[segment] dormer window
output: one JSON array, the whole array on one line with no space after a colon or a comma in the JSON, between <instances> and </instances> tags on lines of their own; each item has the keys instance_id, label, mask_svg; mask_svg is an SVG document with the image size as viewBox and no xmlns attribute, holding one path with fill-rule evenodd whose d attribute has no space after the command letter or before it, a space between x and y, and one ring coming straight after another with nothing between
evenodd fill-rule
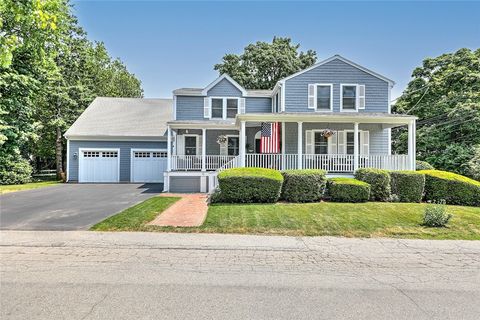
<instances>
[{"instance_id":1,"label":"dormer window","mask_svg":"<svg viewBox=\"0 0 480 320\"><path fill-rule=\"evenodd\" d=\"M238 111L238 99L234 98L236 99L226 99L226 117L229 118L235 118L236 115Z\"/></svg>"},{"instance_id":2,"label":"dormer window","mask_svg":"<svg viewBox=\"0 0 480 320\"><path fill-rule=\"evenodd\" d=\"M308 108L313 109L316 111L333 111L333 84L309 84L308 89Z\"/></svg>"},{"instance_id":3,"label":"dormer window","mask_svg":"<svg viewBox=\"0 0 480 320\"><path fill-rule=\"evenodd\" d=\"M204 97L204 117L212 119L234 119L238 113L245 113L245 98L239 98L233 97L229 98L223 97Z\"/></svg>"},{"instance_id":4,"label":"dormer window","mask_svg":"<svg viewBox=\"0 0 480 320\"><path fill-rule=\"evenodd\" d=\"M342 110L355 111L357 108L356 104L357 96L357 86L355 85L342 85L341 88L341 92Z\"/></svg>"},{"instance_id":5,"label":"dormer window","mask_svg":"<svg viewBox=\"0 0 480 320\"><path fill-rule=\"evenodd\" d=\"M214 119L223 119L223 99L219 98L212 98L211 101L211 118Z\"/></svg>"}]
</instances>

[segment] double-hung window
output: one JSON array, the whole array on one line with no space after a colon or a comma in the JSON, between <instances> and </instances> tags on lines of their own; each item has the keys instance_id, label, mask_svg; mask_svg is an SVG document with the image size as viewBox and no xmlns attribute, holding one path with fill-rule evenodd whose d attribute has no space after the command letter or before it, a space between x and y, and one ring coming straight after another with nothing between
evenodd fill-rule
<instances>
[{"instance_id":1,"label":"double-hung window","mask_svg":"<svg viewBox=\"0 0 480 320\"><path fill-rule=\"evenodd\" d=\"M211 117L217 119L222 119L223 117L223 99L219 98L212 98L211 101Z\"/></svg>"},{"instance_id":2,"label":"double-hung window","mask_svg":"<svg viewBox=\"0 0 480 320\"><path fill-rule=\"evenodd\" d=\"M235 118L236 115L238 111L238 99L226 99L226 112L227 118Z\"/></svg>"},{"instance_id":3,"label":"double-hung window","mask_svg":"<svg viewBox=\"0 0 480 320\"><path fill-rule=\"evenodd\" d=\"M328 84L317 84L316 87L316 110L319 111L331 111L332 109L332 85Z\"/></svg>"},{"instance_id":4,"label":"double-hung window","mask_svg":"<svg viewBox=\"0 0 480 320\"><path fill-rule=\"evenodd\" d=\"M357 85L343 85L342 83L341 88L341 109L344 111L356 111L357 109Z\"/></svg>"},{"instance_id":5,"label":"double-hung window","mask_svg":"<svg viewBox=\"0 0 480 320\"><path fill-rule=\"evenodd\" d=\"M239 98L211 98L211 119L217 119L234 118L238 112L239 106Z\"/></svg>"},{"instance_id":6,"label":"double-hung window","mask_svg":"<svg viewBox=\"0 0 480 320\"><path fill-rule=\"evenodd\" d=\"M315 132L314 137L314 153L317 154L328 154L328 138L327 138L320 132Z\"/></svg>"}]
</instances>

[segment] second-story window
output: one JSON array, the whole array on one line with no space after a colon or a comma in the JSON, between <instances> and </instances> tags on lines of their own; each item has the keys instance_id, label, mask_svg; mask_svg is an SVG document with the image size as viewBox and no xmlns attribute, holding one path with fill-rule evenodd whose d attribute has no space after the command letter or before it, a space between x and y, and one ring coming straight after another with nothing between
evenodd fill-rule
<instances>
[{"instance_id":1,"label":"second-story window","mask_svg":"<svg viewBox=\"0 0 480 320\"><path fill-rule=\"evenodd\" d=\"M235 118L236 115L238 111L238 99L227 99L227 103L226 110L227 118Z\"/></svg>"},{"instance_id":2,"label":"second-story window","mask_svg":"<svg viewBox=\"0 0 480 320\"><path fill-rule=\"evenodd\" d=\"M214 118L222 119L223 117L223 99L216 98L212 98L211 103L211 117Z\"/></svg>"},{"instance_id":3,"label":"second-story window","mask_svg":"<svg viewBox=\"0 0 480 320\"><path fill-rule=\"evenodd\" d=\"M331 110L332 102L332 96L331 98L332 89L331 85L317 85L316 90L316 109L322 111L327 111Z\"/></svg>"},{"instance_id":4,"label":"second-story window","mask_svg":"<svg viewBox=\"0 0 480 320\"><path fill-rule=\"evenodd\" d=\"M356 106L357 90L357 86L355 85L342 85L341 88L342 110L354 111L358 108Z\"/></svg>"}]
</instances>

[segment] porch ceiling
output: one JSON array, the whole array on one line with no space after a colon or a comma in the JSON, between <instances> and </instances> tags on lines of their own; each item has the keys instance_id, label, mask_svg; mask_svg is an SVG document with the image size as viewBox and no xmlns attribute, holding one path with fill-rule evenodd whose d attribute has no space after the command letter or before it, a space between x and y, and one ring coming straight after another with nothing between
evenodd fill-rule
<instances>
[{"instance_id":1,"label":"porch ceiling","mask_svg":"<svg viewBox=\"0 0 480 320\"><path fill-rule=\"evenodd\" d=\"M353 123L370 123L381 124L385 127L394 127L408 124L412 121L418 118L414 116L397 114L379 113L354 113L350 112L332 113L309 112L307 113L303 112L301 113L278 113L274 114L270 113L259 113L239 114L236 118L236 123L238 127L241 121L251 121L264 122L268 121L289 122L319 122L342 123L350 122Z\"/></svg>"},{"instance_id":2,"label":"porch ceiling","mask_svg":"<svg viewBox=\"0 0 480 320\"><path fill-rule=\"evenodd\" d=\"M233 130L238 129L236 125L234 120L180 120L170 121L166 123L173 129L204 129L202 128L209 129L224 129Z\"/></svg>"}]
</instances>

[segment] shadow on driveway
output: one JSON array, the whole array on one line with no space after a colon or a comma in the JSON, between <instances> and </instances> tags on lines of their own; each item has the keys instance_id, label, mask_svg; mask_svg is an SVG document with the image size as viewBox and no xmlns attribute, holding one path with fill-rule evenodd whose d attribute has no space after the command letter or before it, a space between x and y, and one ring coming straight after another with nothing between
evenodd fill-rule
<instances>
[{"instance_id":1,"label":"shadow on driveway","mask_svg":"<svg viewBox=\"0 0 480 320\"><path fill-rule=\"evenodd\" d=\"M127 208L158 194L163 190L163 184L62 184L53 186L30 190L8 193L0 196L0 229L25 230L86 230L96 223Z\"/></svg>"}]
</instances>

